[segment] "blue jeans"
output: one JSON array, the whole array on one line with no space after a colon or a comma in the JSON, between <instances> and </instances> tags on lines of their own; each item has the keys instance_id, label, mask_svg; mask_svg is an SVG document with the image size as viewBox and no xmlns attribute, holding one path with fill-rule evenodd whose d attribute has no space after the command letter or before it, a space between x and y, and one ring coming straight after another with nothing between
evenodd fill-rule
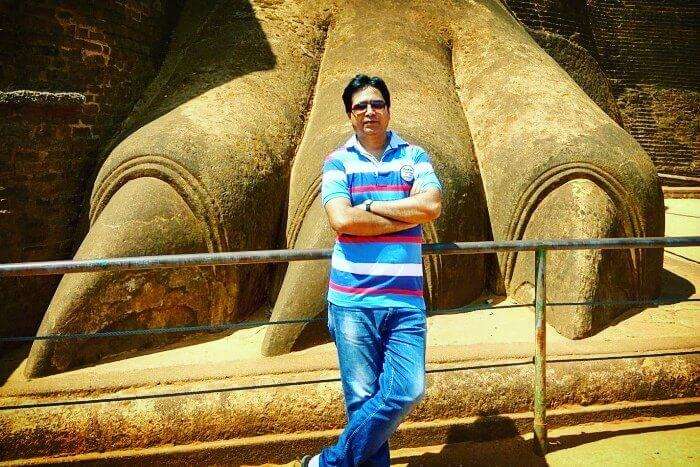
<instances>
[{"instance_id":1,"label":"blue jeans","mask_svg":"<svg viewBox=\"0 0 700 467\"><path fill-rule=\"evenodd\" d=\"M328 327L337 347L348 422L335 445L324 449L320 456L320 466L390 466L388 440L403 418L423 396L425 384L426 310L396 308L370 309L340 307L330 303L328 310Z\"/></svg>"}]
</instances>

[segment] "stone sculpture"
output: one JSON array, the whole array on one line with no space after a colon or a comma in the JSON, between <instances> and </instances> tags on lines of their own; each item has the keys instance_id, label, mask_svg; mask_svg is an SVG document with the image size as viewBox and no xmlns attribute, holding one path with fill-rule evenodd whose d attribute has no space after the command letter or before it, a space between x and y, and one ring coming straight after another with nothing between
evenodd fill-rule
<instances>
[{"instance_id":1,"label":"stone sculpture","mask_svg":"<svg viewBox=\"0 0 700 467\"><path fill-rule=\"evenodd\" d=\"M637 142L612 120L531 37L498 1L366 1L320 2L307 0L223 2L213 6L201 0L190 0L184 8L166 63L125 127L132 132L110 152L96 180L91 198L90 229L75 258L109 257L211 251L330 247L334 239L319 200L320 167L325 156L347 138L349 129L339 96L348 79L358 72L383 76L392 92L392 126L428 150L445 188L443 216L433 225L425 226L427 242L579 237L660 236L664 231L662 194L653 164ZM37 333L55 334L238 321L273 299L272 320L316 317L324 311L328 264L316 261L289 263L276 298L275 269L269 266L214 267L65 275ZM548 300L573 302L646 298L657 295L663 258L657 250L589 251L551 252L548 268ZM506 253L496 256L429 256L425 261L427 295L431 309L465 305L489 290L508 294L523 302L533 299L533 253ZM29 378L62 371L127 350L159 345L163 336L81 341L35 341L25 371ZM625 308L588 305L551 308L549 322L566 337L582 338L598 330ZM302 325L268 326L262 353L274 355L290 352L307 333Z\"/></svg>"}]
</instances>

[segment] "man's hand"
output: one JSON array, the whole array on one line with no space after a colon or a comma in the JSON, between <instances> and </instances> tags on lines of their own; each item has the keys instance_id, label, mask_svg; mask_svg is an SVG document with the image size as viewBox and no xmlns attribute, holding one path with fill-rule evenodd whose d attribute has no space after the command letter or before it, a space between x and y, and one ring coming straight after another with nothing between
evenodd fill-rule
<instances>
[{"instance_id":1,"label":"man's hand","mask_svg":"<svg viewBox=\"0 0 700 467\"><path fill-rule=\"evenodd\" d=\"M388 219L415 224L421 224L429 222L439 217L441 210L441 193L439 189L430 188L421 192L414 186L409 197L397 200L389 201L374 201L371 206L372 212Z\"/></svg>"},{"instance_id":2,"label":"man's hand","mask_svg":"<svg viewBox=\"0 0 700 467\"><path fill-rule=\"evenodd\" d=\"M418 223L405 222L384 217L373 212L369 212L365 211L363 206L356 207L352 207L349 200L343 197L340 197L332 199L325 204L325 208L331 228L339 234L344 234L364 236L370 236L381 235L400 231L415 227ZM377 202L372 203L372 211Z\"/></svg>"}]
</instances>

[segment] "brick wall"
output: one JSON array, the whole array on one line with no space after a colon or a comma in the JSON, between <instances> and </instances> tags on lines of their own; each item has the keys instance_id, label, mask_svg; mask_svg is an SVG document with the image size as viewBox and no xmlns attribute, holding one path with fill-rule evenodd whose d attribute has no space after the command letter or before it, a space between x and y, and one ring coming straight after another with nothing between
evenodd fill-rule
<instances>
[{"instance_id":1,"label":"brick wall","mask_svg":"<svg viewBox=\"0 0 700 467\"><path fill-rule=\"evenodd\" d=\"M621 92L627 86L642 83L684 89L697 90L700 85L700 63L697 59L700 49L700 2L691 0L590 0L587 6L595 44L599 52L602 64L608 71L617 92Z\"/></svg>"},{"instance_id":2,"label":"brick wall","mask_svg":"<svg viewBox=\"0 0 700 467\"><path fill-rule=\"evenodd\" d=\"M649 154L661 172L694 177L700 176L700 99L700 3L696 0L589 0L588 9L594 42L600 56L601 63L610 77L621 108L626 129L635 137Z\"/></svg>"},{"instance_id":3,"label":"brick wall","mask_svg":"<svg viewBox=\"0 0 700 467\"><path fill-rule=\"evenodd\" d=\"M700 177L700 92L676 88L667 88L654 85L639 84L625 87L618 99L622 113L623 120L627 129L651 156L660 173L685 176ZM691 179L685 182L664 180L665 183L680 186L689 186L697 183Z\"/></svg>"},{"instance_id":4,"label":"brick wall","mask_svg":"<svg viewBox=\"0 0 700 467\"><path fill-rule=\"evenodd\" d=\"M623 125L647 151L660 172L696 177L700 176L700 135L698 115L700 80L700 14L700 2L696 0L505 0L506 5L526 27L533 31L545 31L559 35L585 48L604 70L621 113Z\"/></svg>"},{"instance_id":5,"label":"brick wall","mask_svg":"<svg viewBox=\"0 0 700 467\"><path fill-rule=\"evenodd\" d=\"M544 31L564 37L594 54L592 38L587 24L588 20L586 13L584 0L502 0L507 8L528 28L535 31Z\"/></svg>"},{"instance_id":6,"label":"brick wall","mask_svg":"<svg viewBox=\"0 0 700 467\"><path fill-rule=\"evenodd\" d=\"M0 99L2 141L0 145L0 242L0 261L29 261L71 258L77 240L77 227L81 211L91 187L100 149L116 131L156 72L163 57L179 6L176 2L152 0L126 0L122 1L29 1L5 3L1 7L0 70L0 91L31 90L47 93L10 93L11 99ZM47 276L42 278L0 279L0 335L34 334L59 279ZM80 92L86 99L69 99L59 92Z\"/></svg>"},{"instance_id":7,"label":"brick wall","mask_svg":"<svg viewBox=\"0 0 700 467\"><path fill-rule=\"evenodd\" d=\"M623 124L621 113L605 71L600 65L597 58L584 1L580 0L505 0L506 7L518 18L538 44L567 71L574 81L614 120L619 124Z\"/></svg>"}]
</instances>

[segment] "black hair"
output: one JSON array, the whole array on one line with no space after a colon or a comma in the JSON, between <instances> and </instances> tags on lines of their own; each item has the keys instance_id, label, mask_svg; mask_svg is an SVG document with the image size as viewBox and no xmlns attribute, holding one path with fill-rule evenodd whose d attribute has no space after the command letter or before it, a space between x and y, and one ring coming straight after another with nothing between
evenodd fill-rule
<instances>
[{"instance_id":1,"label":"black hair","mask_svg":"<svg viewBox=\"0 0 700 467\"><path fill-rule=\"evenodd\" d=\"M351 112L353 94L358 91L370 86L375 88L380 91L388 109L391 105L389 91L383 79L377 76L371 77L364 74L358 74L353 78L352 78L344 90L342 96L346 112L347 113Z\"/></svg>"}]
</instances>

